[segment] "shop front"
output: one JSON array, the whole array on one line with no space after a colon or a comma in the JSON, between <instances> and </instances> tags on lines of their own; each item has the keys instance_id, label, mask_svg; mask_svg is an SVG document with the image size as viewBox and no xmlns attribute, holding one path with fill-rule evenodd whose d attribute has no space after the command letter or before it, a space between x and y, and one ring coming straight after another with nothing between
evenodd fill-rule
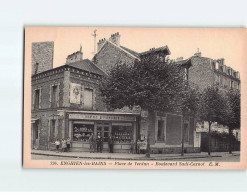
<instances>
[{"instance_id":1,"label":"shop front","mask_svg":"<svg viewBox=\"0 0 247 195\"><path fill-rule=\"evenodd\" d=\"M72 111L68 112L69 130L68 134L71 138L72 142L71 151L89 151L90 146L89 142L89 138L92 134L96 135L100 134L103 139L103 152L109 152L108 145L108 139L110 135L112 135L114 142L113 148L114 152L124 152L122 153L130 152L131 146L133 144L136 142L137 126L137 117L138 115L130 113L101 112Z\"/></svg>"}]
</instances>

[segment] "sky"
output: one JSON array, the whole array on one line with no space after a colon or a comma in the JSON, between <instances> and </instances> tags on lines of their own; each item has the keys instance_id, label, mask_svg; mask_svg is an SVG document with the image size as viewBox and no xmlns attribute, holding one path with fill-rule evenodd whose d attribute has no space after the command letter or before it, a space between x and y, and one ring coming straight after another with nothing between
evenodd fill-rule
<instances>
[{"instance_id":1,"label":"sky","mask_svg":"<svg viewBox=\"0 0 247 195\"><path fill-rule=\"evenodd\" d=\"M242 67L244 67L246 63L245 51L246 43L246 32L244 29L236 28L221 28L223 29L215 28L136 28L90 27L27 27L25 30L25 37L26 43L29 47L32 42L54 41L54 67L60 66L65 64L68 55L79 50L82 44L83 59L92 59L94 48L94 38L92 35L94 30L97 29L97 34L96 43L100 39L104 38L108 39L114 33L119 32L120 36L120 44L137 52L141 52L146 51L153 47L157 48L166 45L168 46L171 52L170 59L175 59L178 57L184 57L184 59L191 57L199 49L203 57L208 57L214 59L225 58L225 64L232 67L234 69L241 72Z\"/></svg>"}]
</instances>

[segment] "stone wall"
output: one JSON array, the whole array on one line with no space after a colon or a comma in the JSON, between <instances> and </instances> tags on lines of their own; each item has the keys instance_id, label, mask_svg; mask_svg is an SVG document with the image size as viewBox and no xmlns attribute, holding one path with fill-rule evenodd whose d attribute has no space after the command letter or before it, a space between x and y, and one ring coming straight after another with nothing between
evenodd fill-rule
<instances>
[{"instance_id":1,"label":"stone wall","mask_svg":"<svg viewBox=\"0 0 247 195\"><path fill-rule=\"evenodd\" d=\"M32 68L32 75L36 73L36 74L53 68L53 64L54 46L54 42L36 42L32 43L32 56L31 60Z\"/></svg>"}]
</instances>

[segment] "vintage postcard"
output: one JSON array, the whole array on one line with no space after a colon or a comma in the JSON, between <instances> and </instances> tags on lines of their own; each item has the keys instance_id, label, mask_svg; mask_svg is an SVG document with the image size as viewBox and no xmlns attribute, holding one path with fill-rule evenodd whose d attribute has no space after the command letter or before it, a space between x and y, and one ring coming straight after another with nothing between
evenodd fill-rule
<instances>
[{"instance_id":1,"label":"vintage postcard","mask_svg":"<svg viewBox=\"0 0 247 195\"><path fill-rule=\"evenodd\" d=\"M25 27L24 56L23 164L23 168L90 168L113 169L246 169L247 157L246 109L246 105L247 41L247 31L243 28L143 28L99 27Z\"/></svg>"}]
</instances>

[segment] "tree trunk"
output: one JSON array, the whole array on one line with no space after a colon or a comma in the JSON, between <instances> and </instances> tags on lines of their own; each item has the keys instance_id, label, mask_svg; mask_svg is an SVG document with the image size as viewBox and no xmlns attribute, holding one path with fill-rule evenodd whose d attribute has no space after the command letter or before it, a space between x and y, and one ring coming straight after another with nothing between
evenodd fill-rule
<instances>
[{"instance_id":1,"label":"tree trunk","mask_svg":"<svg viewBox=\"0 0 247 195\"><path fill-rule=\"evenodd\" d=\"M211 153L211 122L207 122L209 123L209 127L208 138L208 154L210 157Z\"/></svg>"},{"instance_id":2,"label":"tree trunk","mask_svg":"<svg viewBox=\"0 0 247 195\"><path fill-rule=\"evenodd\" d=\"M182 147L181 156L184 156L184 118L183 116L182 123Z\"/></svg>"},{"instance_id":3,"label":"tree trunk","mask_svg":"<svg viewBox=\"0 0 247 195\"><path fill-rule=\"evenodd\" d=\"M229 126L229 154L232 154L232 130Z\"/></svg>"},{"instance_id":4,"label":"tree trunk","mask_svg":"<svg viewBox=\"0 0 247 195\"><path fill-rule=\"evenodd\" d=\"M148 158L150 158L150 137L149 133L150 135L149 130L148 128L147 137L147 143L146 156Z\"/></svg>"}]
</instances>

